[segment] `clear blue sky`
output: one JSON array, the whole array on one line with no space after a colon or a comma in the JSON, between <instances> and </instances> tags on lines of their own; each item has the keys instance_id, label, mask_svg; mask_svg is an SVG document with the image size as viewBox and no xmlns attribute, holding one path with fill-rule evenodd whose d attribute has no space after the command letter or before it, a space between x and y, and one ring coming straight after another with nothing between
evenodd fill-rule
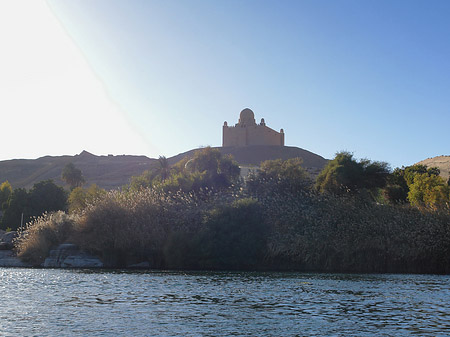
<instances>
[{"instance_id":1,"label":"clear blue sky","mask_svg":"<svg viewBox=\"0 0 450 337\"><path fill-rule=\"evenodd\" d=\"M97 154L141 154L153 157L160 155L170 156L201 146L220 146L223 121L236 124L240 110L248 106L254 111L257 122L263 117L270 128L285 130L286 145L300 147L328 158L342 150L354 151L355 157L386 161L393 167L409 165L432 156L450 155L450 1L316 1L226 1L48 0L27 19L22 18L31 1L17 0L25 5L10 12L7 17L21 16L23 36L40 35L36 49L44 53L42 62L35 61L33 51L15 67L23 73L23 64L33 64L23 78L8 106L0 103L2 114L12 129L19 130L31 119L36 131L29 131L22 137L22 146L3 153L3 159L79 153L84 149ZM36 92L32 85L28 92L23 88L28 80L35 81L45 97L16 108L17 99L28 101L26 93ZM46 143L39 143L37 133L49 134L60 129ZM9 62L17 62L16 49L11 45ZM34 116L44 111L49 114L41 118ZM53 26L41 30L50 21ZM52 37L59 28L60 35Z\"/></svg>"}]
</instances>

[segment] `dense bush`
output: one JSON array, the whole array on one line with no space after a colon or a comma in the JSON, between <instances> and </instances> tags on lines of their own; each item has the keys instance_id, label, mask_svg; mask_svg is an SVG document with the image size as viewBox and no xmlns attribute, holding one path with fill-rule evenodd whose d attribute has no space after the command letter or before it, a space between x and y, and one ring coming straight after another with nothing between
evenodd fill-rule
<instances>
[{"instance_id":1,"label":"dense bush","mask_svg":"<svg viewBox=\"0 0 450 337\"><path fill-rule=\"evenodd\" d=\"M246 186L249 193L256 196L261 196L269 194L292 193L301 193L302 191L311 189L313 181L307 171L301 166L302 161L299 157L286 160L269 160L262 162L260 167L257 172L251 172L246 182Z\"/></svg>"},{"instance_id":2,"label":"dense bush","mask_svg":"<svg viewBox=\"0 0 450 337\"><path fill-rule=\"evenodd\" d=\"M87 251L97 255L110 267L124 267L136 263L147 261L152 268L227 270L288 270L334 272L391 272L450 273L450 209L444 205L437 209L413 207L403 203L385 205L375 202L372 191L377 185L365 183L349 193L322 193L309 188L307 176L295 161L286 162L276 161L263 166L260 177L255 176L247 190L232 185L228 188L198 188L191 192L173 192L157 186L98 193L92 198L88 198L80 191L74 190L74 199L83 201L80 208L70 216L60 212L45 215L34 220L20 236L17 242L19 256L36 264L41 263L52 247L69 240ZM364 177L379 172L378 164L372 169L368 162L362 162ZM175 171L165 179L164 186L171 186L171 180L181 176ZM201 165L217 167L213 157L208 155ZM391 179L390 184L401 187L403 176L399 175L396 179ZM204 177L209 173L194 171L191 176ZM187 184L191 181L183 181L177 185Z\"/></svg>"},{"instance_id":3,"label":"dense bush","mask_svg":"<svg viewBox=\"0 0 450 337\"><path fill-rule=\"evenodd\" d=\"M205 225L205 231L199 240L199 244L202 254L199 254L200 266L204 269L222 269L244 270L261 268L266 249L267 229L267 225L263 218L261 205L255 199L247 198L234 201L231 205L220 205L207 214Z\"/></svg>"},{"instance_id":4,"label":"dense bush","mask_svg":"<svg viewBox=\"0 0 450 337\"><path fill-rule=\"evenodd\" d=\"M20 231L15 243L17 254L21 259L34 265L40 265L46 258L51 248L55 247L72 237L74 233L77 220L77 216L70 216L61 211L44 215L35 218L27 224L24 230Z\"/></svg>"},{"instance_id":5,"label":"dense bush","mask_svg":"<svg viewBox=\"0 0 450 337\"><path fill-rule=\"evenodd\" d=\"M316 189L321 192L325 192L337 195L354 194L362 190L368 191L372 193L385 186L390 172L389 165L384 162L374 162L366 159L358 160L354 159L352 154L348 152L338 152L334 159L330 161L318 176L316 182Z\"/></svg>"},{"instance_id":6,"label":"dense bush","mask_svg":"<svg viewBox=\"0 0 450 337\"><path fill-rule=\"evenodd\" d=\"M140 191L126 192L113 191L108 193L102 198L98 199L86 208L79 222L78 233L79 237L78 244L83 248L102 257L106 265L117 266L123 266L132 262L149 261L154 267L164 267L164 248L172 233L193 233L199 230L202 224L202 218L203 210L209 206L205 201L191 194L179 193L175 194L159 192L152 189L144 189Z\"/></svg>"},{"instance_id":7,"label":"dense bush","mask_svg":"<svg viewBox=\"0 0 450 337\"><path fill-rule=\"evenodd\" d=\"M268 241L268 256L272 258L271 268L320 271L359 272L399 272L450 273L450 212L422 212L408 206L400 206L380 205L363 198L323 195L304 193L301 197L286 194L263 202L266 209L266 218L272 229Z\"/></svg>"},{"instance_id":8,"label":"dense bush","mask_svg":"<svg viewBox=\"0 0 450 337\"><path fill-rule=\"evenodd\" d=\"M68 200L68 209L70 213L77 213L83 211L87 205L93 203L95 199L102 197L106 194L106 190L99 188L95 183L86 189L81 187L77 187L73 189L69 195Z\"/></svg>"},{"instance_id":9,"label":"dense bush","mask_svg":"<svg viewBox=\"0 0 450 337\"><path fill-rule=\"evenodd\" d=\"M65 211L67 207L67 194L62 187L57 186L52 180L47 180L36 183L29 191L22 188L16 189L12 192L8 200L4 205L4 214L2 220L1 228L5 229L8 228L15 230L20 226L23 214L24 223L29 222L34 216L39 216L45 212L52 212L61 210Z\"/></svg>"},{"instance_id":10,"label":"dense bush","mask_svg":"<svg viewBox=\"0 0 450 337\"><path fill-rule=\"evenodd\" d=\"M195 151L192 157L186 157L171 167L168 160L162 156L158 159L158 165L154 165L140 176L131 178L130 190L138 190L150 187L167 192L175 193L181 190L186 193L193 192L197 193L203 189L226 190L240 181L240 170L236 161L229 155L222 155L218 149L214 149L210 147Z\"/></svg>"},{"instance_id":11,"label":"dense bush","mask_svg":"<svg viewBox=\"0 0 450 337\"><path fill-rule=\"evenodd\" d=\"M12 188L11 184L7 181L6 181L0 184L0 212L8 207L7 203L13 191Z\"/></svg>"}]
</instances>

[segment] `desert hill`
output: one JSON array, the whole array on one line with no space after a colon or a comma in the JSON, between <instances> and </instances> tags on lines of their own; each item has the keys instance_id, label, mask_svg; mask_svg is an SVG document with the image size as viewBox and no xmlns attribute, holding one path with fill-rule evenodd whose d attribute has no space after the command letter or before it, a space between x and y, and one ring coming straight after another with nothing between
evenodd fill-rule
<instances>
[{"instance_id":1,"label":"desert hill","mask_svg":"<svg viewBox=\"0 0 450 337\"><path fill-rule=\"evenodd\" d=\"M328 161L322 157L309 151L297 147L283 146L257 145L251 146L227 147L216 147L223 155L232 155L235 160L242 166L258 166L263 161L267 160L282 159L284 160L298 157L303 159L303 166L309 171L314 174L321 171ZM199 149L194 149L170 158L169 159L170 164L174 164L186 156L192 156L192 154Z\"/></svg>"},{"instance_id":2,"label":"desert hill","mask_svg":"<svg viewBox=\"0 0 450 337\"><path fill-rule=\"evenodd\" d=\"M64 166L71 162L81 170L88 186L95 183L100 187L107 189L114 189L128 184L132 176L140 175L144 171L157 164L157 160L143 156L122 155L118 156L97 156L83 150L79 155L71 156L47 156L36 159L19 159L0 161L0 183L7 179L14 188L30 188L36 183L43 180L52 179L57 185L66 186L60 177ZM224 154L231 154L240 165L249 166L257 165L264 160L279 159L287 159L297 157L303 158L303 166L313 173L319 172L326 164L327 160L320 156L297 147L265 146L247 146L243 147L217 147ZM192 156L197 149L179 154L168 159L170 164L174 164L187 156Z\"/></svg>"},{"instance_id":3,"label":"desert hill","mask_svg":"<svg viewBox=\"0 0 450 337\"><path fill-rule=\"evenodd\" d=\"M416 164L420 164L425 165L430 168L431 167L438 167L441 171L440 175L446 180L449 178L450 174L450 156L436 156L438 157L429 158L419 162Z\"/></svg>"},{"instance_id":4,"label":"desert hill","mask_svg":"<svg viewBox=\"0 0 450 337\"><path fill-rule=\"evenodd\" d=\"M72 156L47 156L36 159L20 159L0 161L0 182L8 180L14 188L30 188L36 183L43 180L51 179L58 185L65 186L65 183L61 180L61 176L64 166L71 162L82 171L84 177L87 185L96 184L101 187L107 189L111 189L119 187L129 183L131 175L140 175L156 159L151 159L145 156L131 156L127 155L119 156L97 156L85 151L78 155Z\"/></svg>"}]
</instances>

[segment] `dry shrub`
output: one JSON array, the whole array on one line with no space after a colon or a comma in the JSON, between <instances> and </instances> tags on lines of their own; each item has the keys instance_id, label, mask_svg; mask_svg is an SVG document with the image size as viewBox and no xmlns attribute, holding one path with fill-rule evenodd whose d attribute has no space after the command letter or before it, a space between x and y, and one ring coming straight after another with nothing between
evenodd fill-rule
<instances>
[{"instance_id":1,"label":"dry shrub","mask_svg":"<svg viewBox=\"0 0 450 337\"><path fill-rule=\"evenodd\" d=\"M28 223L23 231L19 231L19 234L15 241L15 247L18 257L25 261L37 266L42 264L42 263L48 255L50 249L55 247L61 243L63 243L71 237L74 231L75 222L77 221L76 216L69 215L59 210L58 212L50 213L34 218L31 222Z\"/></svg>"},{"instance_id":2,"label":"dry shrub","mask_svg":"<svg viewBox=\"0 0 450 337\"><path fill-rule=\"evenodd\" d=\"M144 189L139 191L111 191L88 205L78 217L60 212L45 215L34 220L19 237L16 244L19 257L36 265L42 263L51 248L69 239L83 249L99 256L107 266L120 267L147 260L153 268L266 269L282 269L308 271L450 273L450 215L448 211L436 212L425 212L403 205L379 205L364 197L331 196L309 191L294 193L273 193L260 196L258 200L246 199L245 193L237 192L173 193Z\"/></svg>"},{"instance_id":3,"label":"dry shrub","mask_svg":"<svg viewBox=\"0 0 450 337\"><path fill-rule=\"evenodd\" d=\"M181 192L173 194L147 188L139 191L110 191L102 198L97 200L86 208L82 215L77 229L78 235L78 244L84 249L101 256L107 266L123 266L133 262L146 260L156 267L163 267L163 250L169 236L172 232L188 232L197 230L201 225L203 208L208 204L191 194Z\"/></svg>"},{"instance_id":4,"label":"dry shrub","mask_svg":"<svg viewBox=\"0 0 450 337\"><path fill-rule=\"evenodd\" d=\"M426 273L450 273L450 214L446 212L421 212L409 206L380 205L363 198L327 196L313 193L304 193L300 195L279 195L263 200L266 211L266 218L272 230L268 240L268 253L272 260L272 265L281 268L302 270L352 272L403 272Z\"/></svg>"}]
</instances>

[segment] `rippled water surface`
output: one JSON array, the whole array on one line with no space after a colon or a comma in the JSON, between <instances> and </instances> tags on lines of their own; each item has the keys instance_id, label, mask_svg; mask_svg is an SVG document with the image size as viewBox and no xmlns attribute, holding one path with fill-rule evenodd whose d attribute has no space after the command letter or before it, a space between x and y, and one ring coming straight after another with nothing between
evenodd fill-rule
<instances>
[{"instance_id":1,"label":"rippled water surface","mask_svg":"<svg viewBox=\"0 0 450 337\"><path fill-rule=\"evenodd\" d=\"M277 273L138 272L12 269L0 268L0 336L7 336L207 336L401 336L405 335L430 336L450 336L450 277L427 275L364 275Z\"/></svg>"}]
</instances>

